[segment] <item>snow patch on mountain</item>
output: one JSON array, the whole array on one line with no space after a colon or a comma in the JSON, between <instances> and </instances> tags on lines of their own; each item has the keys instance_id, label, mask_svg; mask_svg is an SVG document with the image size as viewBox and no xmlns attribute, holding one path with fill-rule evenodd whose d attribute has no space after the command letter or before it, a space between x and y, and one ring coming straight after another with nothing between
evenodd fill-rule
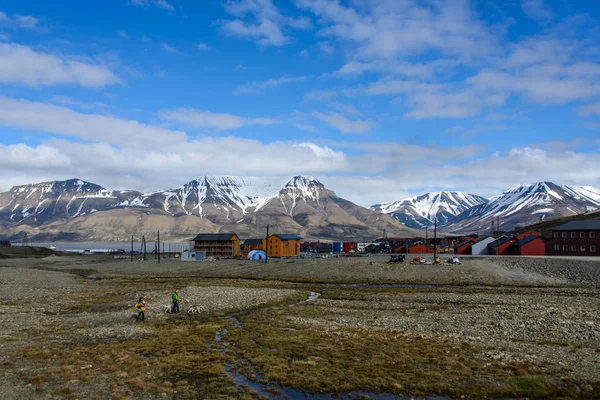
<instances>
[{"instance_id":1,"label":"snow patch on mountain","mask_svg":"<svg viewBox=\"0 0 600 400\"><path fill-rule=\"evenodd\" d=\"M434 224L434 218L437 218L438 224L442 226L446 224L455 216L477 205L487 202L487 199L480 196L462 192L431 192L389 203L383 203L374 205L370 207L373 210L388 214L397 220L410 227L421 229Z\"/></svg>"}]
</instances>

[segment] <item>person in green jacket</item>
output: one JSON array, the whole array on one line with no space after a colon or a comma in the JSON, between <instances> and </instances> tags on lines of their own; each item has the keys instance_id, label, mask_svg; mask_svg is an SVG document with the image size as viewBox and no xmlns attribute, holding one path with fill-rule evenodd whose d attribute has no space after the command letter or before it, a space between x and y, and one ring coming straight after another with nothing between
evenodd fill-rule
<instances>
[{"instance_id":1,"label":"person in green jacket","mask_svg":"<svg viewBox=\"0 0 600 400\"><path fill-rule=\"evenodd\" d=\"M179 291L175 290L172 295L172 304L171 313L179 313L179 297L178 292Z\"/></svg>"}]
</instances>

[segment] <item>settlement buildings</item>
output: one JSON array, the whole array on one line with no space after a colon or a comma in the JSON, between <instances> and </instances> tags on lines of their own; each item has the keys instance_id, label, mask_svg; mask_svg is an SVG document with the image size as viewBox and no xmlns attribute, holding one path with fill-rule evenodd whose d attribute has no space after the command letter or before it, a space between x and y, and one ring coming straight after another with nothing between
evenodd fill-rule
<instances>
[{"instance_id":1,"label":"settlement buildings","mask_svg":"<svg viewBox=\"0 0 600 400\"><path fill-rule=\"evenodd\" d=\"M600 220L588 220L586 221L572 221L552 229L551 239L547 242L546 251L547 255L587 256L596 256L600 255L598 250L600 246Z\"/></svg>"},{"instance_id":2,"label":"settlement buildings","mask_svg":"<svg viewBox=\"0 0 600 400\"><path fill-rule=\"evenodd\" d=\"M241 256L240 243L240 238L234 233L220 233L218 234L199 234L192 240L191 247L195 252L205 252L206 257L223 258L235 258Z\"/></svg>"},{"instance_id":3,"label":"settlement buildings","mask_svg":"<svg viewBox=\"0 0 600 400\"><path fill-rule=\"evenodd\" d=\"M198 234L195 238L191 240L190 249L196 252L203 252L208 257L212 257L217 259L226 258L239 258L243 253L246 257L252 250L262 250L266 251L269 257L298 257L300 254L300 237L296 235L284 234L277 234L271 235L266 239L246 239L241 247L240 238L234 233L220 233L216 234Z\"/></svg>"},{"instance_id":4,"label":"settlement buildings","mask_svg":"<svg viewBox=\"0 0 600 400\"><path fill-rule=\"evenodd\" d=\"M301 237L296 235L284 234L272 234L267 239L267 249L266 249L268 257L296 257L300 255L300 243Z\"/></svg>"}]
</instances>

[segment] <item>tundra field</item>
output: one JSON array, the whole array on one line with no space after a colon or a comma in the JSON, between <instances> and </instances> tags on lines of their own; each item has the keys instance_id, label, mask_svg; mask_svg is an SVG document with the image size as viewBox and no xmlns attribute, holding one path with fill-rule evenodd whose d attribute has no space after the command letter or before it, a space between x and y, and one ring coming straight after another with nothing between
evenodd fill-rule
<instances>
[{"instance_id":1,"label":"tundra field","mask_svg":"<svg viewBox=\"0 0 600 400\"><path fill-rule=\"evenodd\" d=\"M600 398L600 261L535 258L468 258L459 265L388 264L388 257L270 260L268 264L241 260L193 262L116 260L104 257L52 256L41 258L0 258L0 395L2 399L90 398L179 399L316 398L320 399L467 398ZM142 294L147 299L146 322L136 322L134 304ZM167 314L173 289L180 289L181 314Z\"/></svg>"}]
</instances>

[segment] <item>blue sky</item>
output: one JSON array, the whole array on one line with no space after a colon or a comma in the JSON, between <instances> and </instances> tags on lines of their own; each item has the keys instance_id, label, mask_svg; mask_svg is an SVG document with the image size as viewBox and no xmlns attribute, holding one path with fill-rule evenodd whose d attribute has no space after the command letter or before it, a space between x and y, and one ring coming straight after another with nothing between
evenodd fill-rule
<instances>
[{"instance_id":1,"label":"blue sky","mask_svg":"<svg viewBox=\"0 0 600 400\"><path fill-rule=\"evenodd\" d=\"M547 180L562 184L600 186L600 10L590 1L517 0L501 2L486 0L221 0L108 0L104 2L0 0L0 168L0 191L17 184L77 177L108 187L147 190L175 187L204 173L262 177L280 183L299 173L314 175L342 196L366 206L431 190L460 190L491 196L519 183Z\"/></svg>"}]
</instances>

